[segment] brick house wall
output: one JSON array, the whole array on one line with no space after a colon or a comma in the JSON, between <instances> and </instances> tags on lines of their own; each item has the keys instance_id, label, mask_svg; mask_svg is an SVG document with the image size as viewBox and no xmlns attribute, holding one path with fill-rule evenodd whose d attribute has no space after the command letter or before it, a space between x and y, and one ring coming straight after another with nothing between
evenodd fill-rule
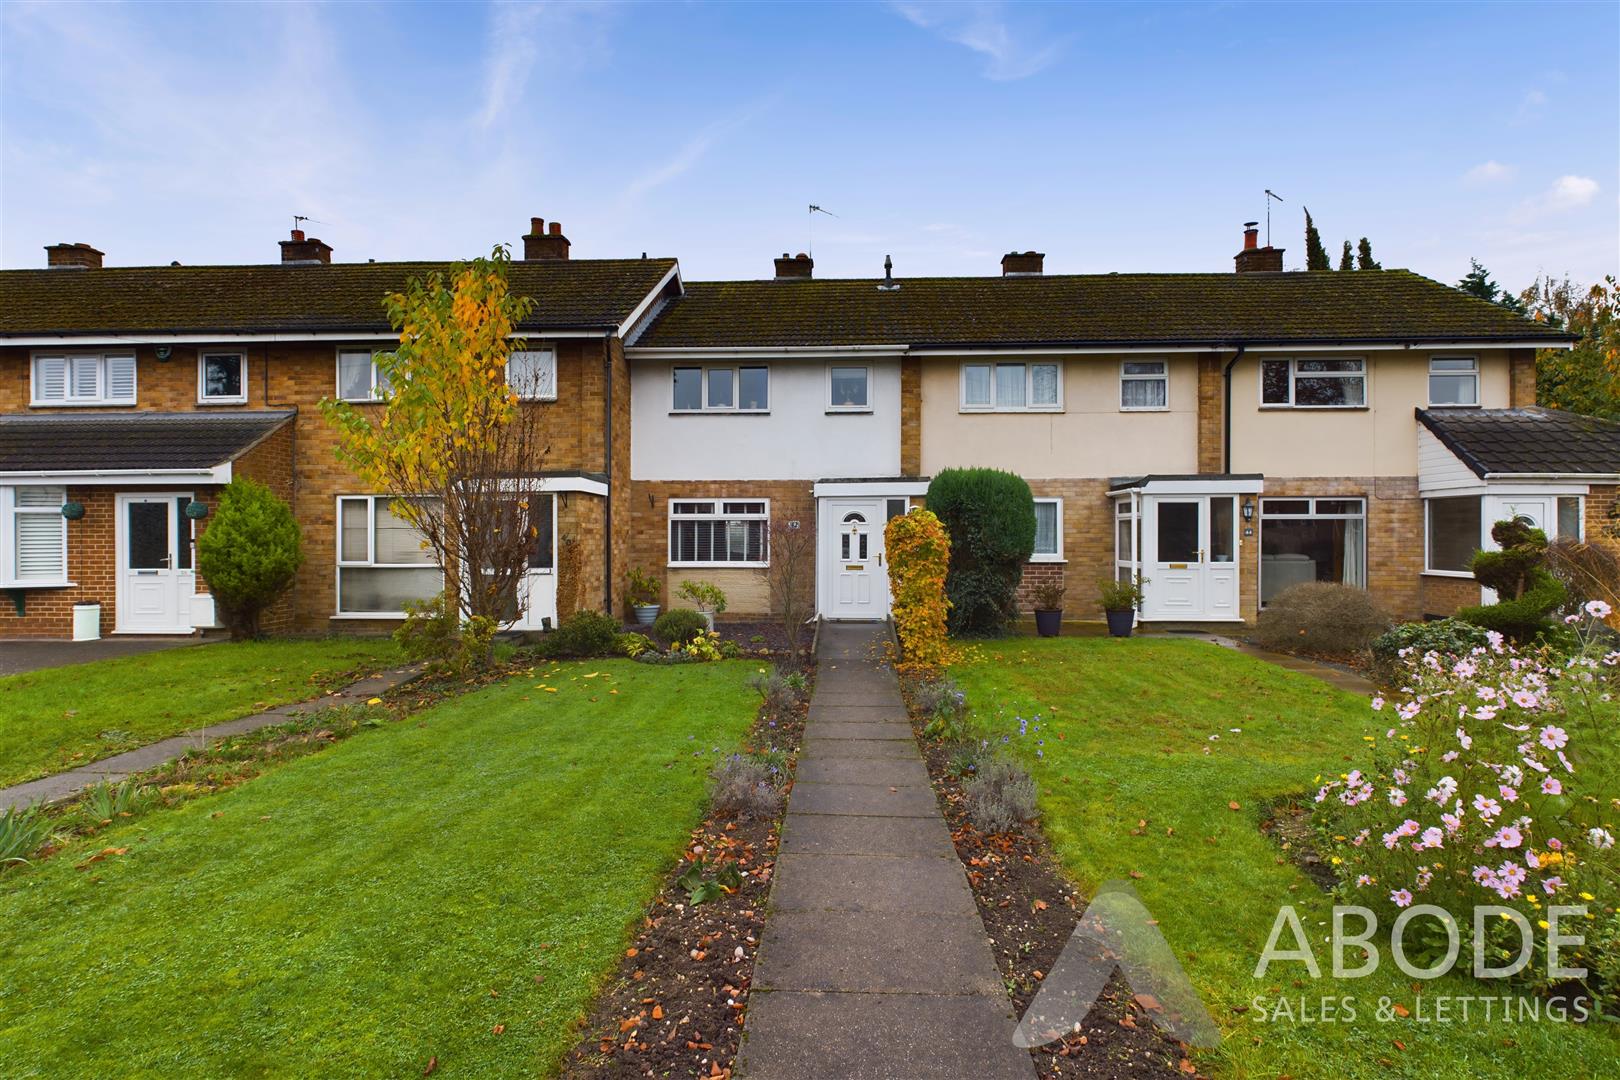
<instances>
[{"instance_id":1,"label":"brick house wall","mask_svg":"<svg viewBox=\"0 0 1620 1080\"><path fill-rule=\"evenodd\" d=\"M901 385L900 438L900 475L911 477L920 476L922 468L921 432L922 414L922 362L920 357L906 356L900 363Z\"/></svg>"}]
</instances>

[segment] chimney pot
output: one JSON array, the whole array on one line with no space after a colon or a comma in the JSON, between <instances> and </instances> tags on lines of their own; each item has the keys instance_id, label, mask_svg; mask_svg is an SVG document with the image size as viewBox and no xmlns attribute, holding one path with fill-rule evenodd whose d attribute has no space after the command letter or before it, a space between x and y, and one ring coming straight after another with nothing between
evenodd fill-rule
<instances>
[{"instance_id":1,"label":"chimney pot","mask_svg":"<svg viewBox=\"0 0 1620 1080\"><path fill-rule=\"evenodd\" d=\"M1258 222L1252 221L1244 223L1244 250L1253 250L1257 248L1258 244Z\"/></svg>"},{"instance_id":2,"label":"chimney pot","mask_svg":"<svg viewBox=\"0 0 1620 1080\"><path fill-rule=\"evenodd\" d=\"M775 274L777 280L810 280L813 275L813 261L808 254L802 253L790 257L785 251L782 256L774 260Z\"/></svg>"},{"instance_id":3,"label":"chimney pot","mask_svg":"<svg viewBox=\"0 0 1620 1080\"><path fill-rule=\"evenodd\" d=\"M1022 252L1010 252L1002 257L1001 262L1003 276L1036 276L1044 273L1044 253L1029 250Z\"/></svg>"},{"instance_id":4,"label":"chimney pot","mask_svg":"<svg viewBox=\"0 0 1620 1080\"><path fill-rule=\"evenodd\" d=\"M1244 222L1244 247L1235 257L1235 269L1236 273L1261 272L1281 272L1283 268L1283 249L1268 246L1258 247L1258 222Z\"/></svg>"},{"instance_id":5,"label":"chimney pot","mask_svg":"<svg viewBox=\"0 0 1620 1080\"><path fill-rule=\"evenodd\" d=\"M47 267L52 268L83 269L97 269L102 267L104 253L83 242L63 243L46 246L47 258Z\"/></svg>"},{"instance_id":6,"label":"chimney pot","mask_svg":"<svg viewBox=\"0 0 1620 1080\"><path fill-rule=\"evenodd\" d=\"M560 222L555 221L549 222L549 232L544 218L532 216L530 232L522 237L524 248L524 261L549 260L568 260L570 243L563 234Z\"/></svg>"},{"instance_id":7,"label":"chimney pot","mask_svg":"<svg viewBox=\"0 0 1620 1080\"><path fill-rule=\"evenodd\" d=\"M302 229L292 229L291 238L280 242L282 265L328 264L331 262L332 248L318 238L307 237Z\"/></svg>"}]
</instances>

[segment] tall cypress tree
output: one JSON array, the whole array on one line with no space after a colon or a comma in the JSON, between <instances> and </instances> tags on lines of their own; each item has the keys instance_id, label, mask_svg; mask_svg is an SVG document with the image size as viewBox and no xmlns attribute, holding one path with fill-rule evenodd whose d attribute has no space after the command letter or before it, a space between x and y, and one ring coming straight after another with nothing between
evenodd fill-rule
<instances>
[{"instance_id":1,"label":"tall cypress tree","mask_svg":"<svg viewBox=\"0 0 1620 1080\"><path fill-rule=\"evenodd\" d=\"M1340 271L1349 271L1355 269L1351 243L1346 239L1343 244L1342 252L1339 264L1337 269Z\"/></svg>"},{"instance_id":2,"label":"tall cypress tree","mask_svg":"<svg viewBox=\"0 0 1620 1080\"><path fill-rule=\"evenodd\" d=\"M1305 238L1306 250L1306 271L1328 271L1332 269L1330 259L1322 243L1320 235L1307 208L1305 214L1306 234Z\"/></svg>"},{"instance_id":3,"label":"tall cypress tree","mask_svg":"<svg viewBox=\"0 0 1620 1080\"><path fill-rule=\"evenodd\" d=\"M1380 270L1382 265L1374 260L1369 239L1363 236L1359 242L1357 253L1357 270ZM1348 241L1346 247L1348 254Z\"/></svg>"}]
</instances>

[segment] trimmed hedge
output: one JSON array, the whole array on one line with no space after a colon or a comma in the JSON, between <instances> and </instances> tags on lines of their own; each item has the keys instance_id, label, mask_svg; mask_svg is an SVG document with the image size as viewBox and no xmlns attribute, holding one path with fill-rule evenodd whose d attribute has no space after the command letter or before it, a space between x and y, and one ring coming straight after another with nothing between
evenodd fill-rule
<instances>
[{"instance_id":1,"label":"trimmed hedge","mask_svg":"<svg viewBox=\"0 0 1620 1080\"><path fill-rule=\"evenodd\" d=\"M1015 474L990 468L944 469L930 481L925 506L943 522L950 540L950 558L945 590L950 603L949 626L952 633L990 635L1003 633L1017 615L1016 591L1025 564L1033 553L1036 525L1033 497L1027 482Z\"/></svg>"}]
</instances>

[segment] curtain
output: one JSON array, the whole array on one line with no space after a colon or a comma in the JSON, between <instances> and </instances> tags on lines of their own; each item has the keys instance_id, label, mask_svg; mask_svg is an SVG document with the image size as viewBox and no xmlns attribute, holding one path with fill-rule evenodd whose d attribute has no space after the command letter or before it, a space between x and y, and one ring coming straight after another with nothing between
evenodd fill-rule
<instances>
[{"instance_id":1,"label":"curtain","mask_svg":"<svg viewBox=\"0 0 1620 1080\"><path fill-rule=\"evenodd\" d=\"M1365 519L1351 519L1344 522L1343 543L1343 583L1359 587L1365 587Z\"/></svg>"}]
</instances>

